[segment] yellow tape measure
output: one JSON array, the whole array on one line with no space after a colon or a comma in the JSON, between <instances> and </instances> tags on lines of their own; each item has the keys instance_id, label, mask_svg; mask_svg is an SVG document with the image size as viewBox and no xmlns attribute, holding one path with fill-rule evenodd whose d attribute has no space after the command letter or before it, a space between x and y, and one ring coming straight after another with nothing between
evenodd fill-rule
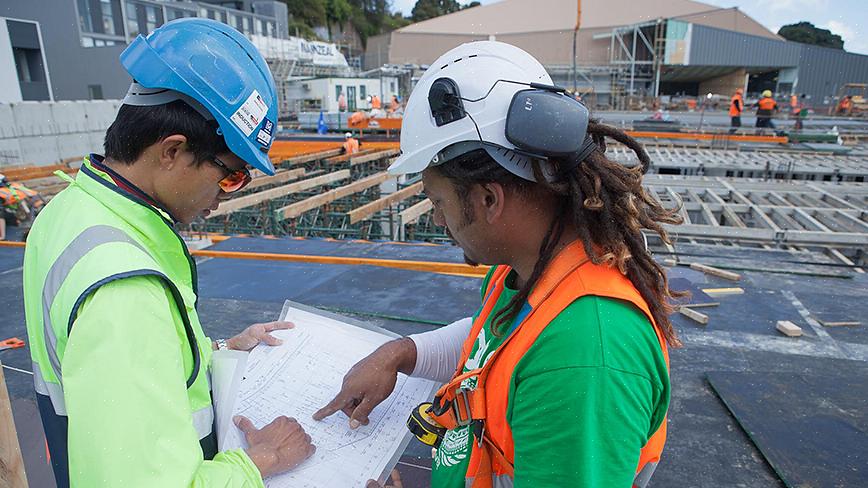
<instances>
[{"instance_id":1,"label":"yellow tape measure","mask_svg":"<svg viewBox=\"0 0 868 488\"><path fill-rule=\"evenodd\" d=\"M432 403L428 402L421 404L413 410L407 421L408 428L415 437L425 444L437 448L440 444L447 430L436 422L428 413L428 409L432 407Z\"/></svg>"}]
</instances>

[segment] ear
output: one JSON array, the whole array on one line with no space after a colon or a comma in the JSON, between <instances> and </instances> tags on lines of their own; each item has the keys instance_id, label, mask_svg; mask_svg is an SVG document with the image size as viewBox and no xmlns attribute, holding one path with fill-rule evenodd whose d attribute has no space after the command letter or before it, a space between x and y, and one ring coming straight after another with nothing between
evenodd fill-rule
<instances>
[{"instance_id":1,"label":"ear","mask_svg":"<svg viewBox=\"0 0 868 488\"><path fill-rule=\"evenodd\" d=\"M157 143L159 163L161 168L167 170L171 170L186 161L187 140L186 136L179 134L174 134L163 139Z\"/></svg>"},{"instance_id":2,"label":"ear","mask_svg":"<svg viewBox=\"0 0 868 488\"><path fill-rule=\"evenodd\" d=\"M504 211L506 194L502 185L498 183L487 183L478 186L480 195L481 202L486 220L489 224L493 223L501 217Z\"/></svg>"}]
</instances>

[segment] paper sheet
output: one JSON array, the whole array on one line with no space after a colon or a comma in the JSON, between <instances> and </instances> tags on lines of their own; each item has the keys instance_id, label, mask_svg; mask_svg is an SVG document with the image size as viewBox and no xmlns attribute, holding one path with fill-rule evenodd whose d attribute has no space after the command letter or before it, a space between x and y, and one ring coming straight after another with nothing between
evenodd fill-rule
<instances>
[{"instance_id":1,"label":"paper sheet","mask_svg":"<svg viewBox=\"0 0 868 488\"><path fill-rule=\"evenodd\" d=\"M339 392L343 376L355 363L394 336L385 331L359 327L322 314L286 305L281 319L295 322L295 328L273 332L285 342L278 347L258 346L248 356L246 373L235 401L234 414L246 415L258 427L262 427L278 416L285 415L297 419L318 449L315 455L293 470L267 479L265 485L270 488L335 488L364 487L369 478L384 481L411 438L406 426L407 416L419 403L430 400L436 388L434 382L400 375L394 393L371 413L369 425L350 431L347 418L341 411L320 422L312 420L312 414L327 403ZM246 447L242 433L232 424L220 445L222 450Z\"/></svg>"},{"instance_id":2,"label":"paper sheet","mask_svg":"<svg viewBox=\"0 0 868 488\"><path fill-rule=\"evenodd\" d=\"M235 403L246 369L246 363L249 353L244 351L224 350L219 350L212 353L211 368L211 379L215 409L218 446L219 450L225 450L223 444L230 428L235 428L232 419Z\"/></svg>"}]
</instances>

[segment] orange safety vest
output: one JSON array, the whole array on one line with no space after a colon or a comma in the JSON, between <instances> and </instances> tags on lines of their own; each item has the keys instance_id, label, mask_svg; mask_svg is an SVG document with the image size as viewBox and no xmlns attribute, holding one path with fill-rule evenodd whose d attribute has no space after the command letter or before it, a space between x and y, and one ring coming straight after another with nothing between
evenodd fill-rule
<instances>
[{"instance_id":1,"label":"orange safety vest","mask_svg":"<svg viewBox=\"0 0 868 488\"><path fill-rule=\"evenodd\" d=\"M773 112L777 105L774 99L769 97L766 97L759 100L758 104L758 108L757 115L760 116L771 117L773 114Z\"/></svg>"},{"instance_id":2,"label":"orange safety vest","mask_svg":"<svg viewBox=\"0 0 868 488\"><path fill-rule=\"evenodd\" d=\"M613 298L631 302L645 314L654 326L668 369L669 360L666 342L656 325L647 304L633 284L617 268L593 264L587 256L580 241L575 241L558 254L544 272L528 299L531 311L521 324L498 348L481 368L462 373L480 331L493 311L511 268L502 265L493 272L489 282L483 307L463 345L462 356L452 380L439 390L429 414L439 423L449 430L476 422L477 442L473 443L467 475L467 486L473 488L486 488L512 486L514 466L514 447L511 430L506 419L510 384L514 368L549 323L578 298L589 295ZM633 486L640 488L646 486L660 458L666 439L666 418L641 450ZM462 381L477 376L476 388L472 390L462 389Z\"/></svg>"},{"instance_id":3,"label":"orange safety vest","mask_svg":"<svg viewBox=\"0 0 868 488\"><path fill-rule=\"evenodd\" d=\"M380 109L381 107L381 101L379 97L375 95L372 98L371 105L373 109Z\"/></svg>"},{"instance_id":4,"label":"orange safety vest","mask_svg":"<svg viewBox=\"0 0 868 488\"><path fill-rule=\"evenodd\" d=\"M359 141L354 138L349 138L343 143L343 147L346 154L354 154L359 152Z\"/></svg>"},{"instance_id":5,"label":"orange safety vest","mask_svg":"<svg viewBox=\"0 0 868 488\"><path fill-rule=\"evenodd\" d=\"M743 110L744 104L743 100L741 96L737 94L732 96L729 111L729 116L734 117L740 116ZM736 105L736 101L738 102Z\"/></svg>"},{"instance_id":6,"label":"orange safety vest","mask_svg":"<svg viewBox=\"0 0 868 488\"><path fill-rule=\"evenodd\" d=\"M9 206L14 205L27 198L35 196L36 192L19 185L13 184L9 186L0 187L0 200L2 200L2 205Z\"/></svg>"}]
</instances>

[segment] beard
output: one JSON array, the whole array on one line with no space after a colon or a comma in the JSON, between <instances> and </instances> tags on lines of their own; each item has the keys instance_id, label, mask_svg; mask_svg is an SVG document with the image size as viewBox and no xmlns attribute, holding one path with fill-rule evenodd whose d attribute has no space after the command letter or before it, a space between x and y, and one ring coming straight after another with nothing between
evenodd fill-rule
<instances>
[{"instance_id":1,"label":"beard","mask_svg":"<svg viewBox=\"0 0 868 488\"><path fill-rule=\"evenodd\" d=\"M475 267L480 265L480 263L472 259L464 251L463 256L464 262L469 265ZM459 243L455 239L451 231L447 225L445 228L445 232L448 237L453 240L453 241L457 246L461 247ZM462 229L466 224L466 223L462 224Z\"/></svg>"}]
</instances>

